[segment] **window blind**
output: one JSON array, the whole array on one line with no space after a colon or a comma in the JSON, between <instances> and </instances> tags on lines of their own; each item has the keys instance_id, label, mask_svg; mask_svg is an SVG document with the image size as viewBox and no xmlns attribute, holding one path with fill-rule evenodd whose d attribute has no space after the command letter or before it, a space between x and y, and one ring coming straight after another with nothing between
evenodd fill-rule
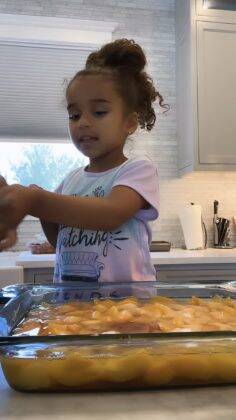
<instances>
[{"instance_id":1,"label":"window blind","mask_svg":"<svg viewBox=\"0 0 236 420\"><path fill-rule=\"evenodd\" d=\"M36 141L65 140L69 139L67 126L68 120L66 111L65 92L66 85L65 80L69 80L76 72L84 67L86 59L91 50L82 50L75 48L39 46L17 45L7 45L1 44L0 50L0 140L29 141L33 139Z\"/></svg>"}]
</instances>

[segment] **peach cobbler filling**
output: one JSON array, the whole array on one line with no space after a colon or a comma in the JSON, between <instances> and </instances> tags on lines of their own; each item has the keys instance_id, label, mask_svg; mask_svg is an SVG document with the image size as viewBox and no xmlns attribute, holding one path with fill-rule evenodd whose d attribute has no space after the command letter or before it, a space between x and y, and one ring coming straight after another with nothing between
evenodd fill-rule
<instances>
[{"instance_id":1,"label":"peach cobbler filling","mask_svg":"<svg viewBox=\"0 0 236 420\"><path fill-rule=\"evenodd\" d=\"M216 297L211 299L202 299L194 297L181 302L174 299L159 296L146 300L133 297L117 300L106 299L87 302L83 302L75 301L58 305L59 304L43 304L39 307L31 310L23 321L14 331L14 335L64 335L87 334L118 333L182 332L203 331L215 331L236 330L236 302L229 298Z\"/></svg>"}]
</instances>

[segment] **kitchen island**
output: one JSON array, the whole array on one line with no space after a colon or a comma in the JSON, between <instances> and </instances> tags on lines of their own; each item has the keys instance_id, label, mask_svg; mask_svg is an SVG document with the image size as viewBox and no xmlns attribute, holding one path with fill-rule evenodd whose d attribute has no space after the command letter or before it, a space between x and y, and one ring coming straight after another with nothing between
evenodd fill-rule
<instances>
[{"instance_id":1,"label":"kitchen island","mask_svg":"<svg viewBox=\"0 0 236 420\"><path fill-rule=\"evenodd\" d=\"M151 258L157 272L157 280L167 282L185 281L189 282L197 280L207 281L219 281L217 280L231 281L236 279L236 248L230 249L219 249L209 248L202 250L187 250L174 248L167 252L151 252ZM14 263L18 266L23 267L24 271L24 282L29 283L47 283L52 282L55 259L55 254L32 255L28 250L18 255Z\"/></svg>"},{"instance_id":2,"label":"kitchen island","mask_svg":"<svg viewBox=\"0 0 236 420\"><path fill-rule=\"evenodd\" d=\"M203 250L189 250L177 248L173 248L167 252L151 252L151 257L153 265L166 265L199 264L236 264L236 248L230 249L223 249L207 248ZM31 254L29 250L24 252L18 253L14 263L25 268L53 268L55 264L55 254Z\"/></svg>"},{"instance_id":3,"label":"kitchen island","mask_svg":"<svg viewBox=\"0 0 236 420\"><path fill-rule=\"evenodd\" d=\"M154 420L225 420L235 419L236 407L236 386L203 387L160 390L137 391L133 392L91 393L53 393L49 394L37 393L22 393L14 391L8 386L0 368L0 393L1 397L0 408L0 418L3 420L29 419L40 420L44 419L57 420L63 419L74 420Z\"/></svg>"},{"instance_id":4,"label":"kitchen island","mask_svg":"<svg viewBox=\"0 0 236 420\"><path fill-rule=\"evenodd\" d=\"M174 248L167 252L151 252L152 261L156 268L157 272L157 279L161 281L184 281L189 282L197 280L216 282L218 280L231 281L236 279L236 248L230 249L220 249L208 248L204 250L187 250ZM32 255L28 250L23 252L4 252L0 254L0 288L9 284L22 283L22 282L31 283L48 283L52 282L55 260L55 254Z\"/></svg>"}]
</instances>

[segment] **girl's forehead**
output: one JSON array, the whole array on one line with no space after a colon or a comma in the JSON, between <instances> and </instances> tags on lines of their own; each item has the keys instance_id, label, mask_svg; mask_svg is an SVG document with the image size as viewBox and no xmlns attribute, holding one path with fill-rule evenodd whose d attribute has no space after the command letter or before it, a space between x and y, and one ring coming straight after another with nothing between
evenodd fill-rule
<instances>
[{"instance_id":1,"label":"girl's forehead","mask_svg":"<svg viewBox=\"0 0 236 420\"><path fill-rule=\"evenodd\" d=\"M75 101L80 101L84 100L88 101L97 98L103 98L107 100L112 101L117 100L119 96L116 90L114 81L110 78L105 76L99 75L82 75L73 80L69 87L67 91L67 101L72 99Z\"/></svg>"}]
</instances>

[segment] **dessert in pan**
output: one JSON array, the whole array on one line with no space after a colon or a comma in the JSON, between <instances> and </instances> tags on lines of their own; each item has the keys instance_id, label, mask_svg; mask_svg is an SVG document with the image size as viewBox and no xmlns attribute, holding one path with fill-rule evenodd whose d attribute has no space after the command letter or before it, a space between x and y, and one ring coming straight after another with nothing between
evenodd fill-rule
<instances>
[{"instance_id":1,"label":"dessert in pan","mask_svg":"<svg viewBox=\"0 0 236 420\"><path fill-rule=\"evenodd\" d=\"M211 285L191 288L170 285L164 287L156 286L156 295L151 294L147 297L148 284L133 288L133 294L129 284L129 293L126 298L123 286L121 296L113 298L102 292L100 297L89 299L94 294L92 289L77 292L79 299L75 299L75 290L65 289L48 293L48 288L39 288L35 293L34 288L17 297L25 301L24 294L29 293L32 300L20 321L15 326L10 336L1 341L0 350L2 366L7 380L13 388L24 391L71 391L133 389L154 387L209 384L236 383L236 310L235 291L227 291ZM194 290L194 296L186 298L186 294L191 295ZM146 294L146 299L141 297Z\"/></svg>"},{"instance_id":2,"label":"dessert in pan","mask_svg":"<svg viewBox=\"0 0 236 420\"><path fill-rule=\"evenodd\" d=\"M187 300L181 301L171 298L162 297L158 296L148 300L132 297L119 300L106 299L102 300L95 300L91 302L85 302L73 301L69 303L59 304L41 304L39 308L33 309L29 312L23 322L14 330L13 335L58 335L79 334L126 333L130 334L135 333L181 332L204 331L219 331L236 330L236 303L233 299L217 297L206 300L195 297Z\"/></svg>"}]
</instances>

